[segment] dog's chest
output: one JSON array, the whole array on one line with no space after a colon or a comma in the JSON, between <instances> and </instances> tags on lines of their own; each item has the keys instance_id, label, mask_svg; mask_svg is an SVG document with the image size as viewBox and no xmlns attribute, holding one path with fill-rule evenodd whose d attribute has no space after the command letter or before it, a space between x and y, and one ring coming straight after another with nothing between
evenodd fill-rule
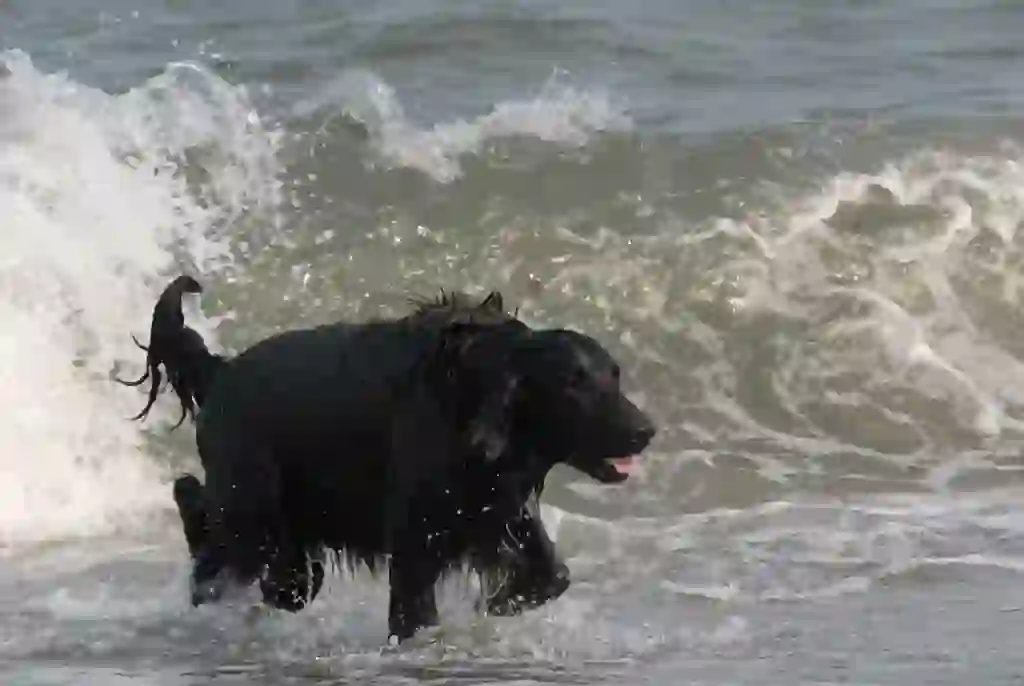
<instances>
[{"instance_id":1,"label":"dog's chest","mask_svg":"<svg viewBox=\"0 0 1024 686\"><path fill-rule=\"evenodd\" d=\"M468 471L459 474L460 478L436 482L416 495L410 504L408 525L426 545L443 555L459 555L476 546L482 540L491 540L496 532L503 530L505 522L517 516L525 506L531 491L506 475Z\"/></svg>"}]
</instances>

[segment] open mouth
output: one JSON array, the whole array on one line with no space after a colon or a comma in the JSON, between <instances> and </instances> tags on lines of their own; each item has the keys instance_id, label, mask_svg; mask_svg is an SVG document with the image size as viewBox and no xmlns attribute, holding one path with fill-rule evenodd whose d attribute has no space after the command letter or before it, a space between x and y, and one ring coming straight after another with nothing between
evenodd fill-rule
<instances>
[{"instance_id":1,"label":"open mouth","mask_svg":"<svg viewBox=\"0 0 1024 686\"><path fill-rule=\"evenodd\" d=\"M631 455L626 457L611 458L609 461L617 472L627 478L635 466L637 460L636 456Z\"/></svg>"},{"instance_id":2,"label":"open mouth","mask_svg":"<svg viewBox=\"0 0 1024 686\"><path fill-rule=\"evenodd\" d=\"M605 450L585 456L579 454L567 460L570 465L602 483L615 484L626 481L639 463L639 455L648 445L654 436L655 430L645 426L633 432L605 441Z\"/></svg>"},{"instance_id":3,"label":"open mouth","mask_svg":"<svg viewBox=\"0 0 1024 686\"><path fill-rule=\"evenodd\" d=\"M571 461L571 465L598 481L609 484L620 483L626 480L634 469L639 459L635 455L621 457L612 457L593 462Z\"/></svg>"}]
</instances>

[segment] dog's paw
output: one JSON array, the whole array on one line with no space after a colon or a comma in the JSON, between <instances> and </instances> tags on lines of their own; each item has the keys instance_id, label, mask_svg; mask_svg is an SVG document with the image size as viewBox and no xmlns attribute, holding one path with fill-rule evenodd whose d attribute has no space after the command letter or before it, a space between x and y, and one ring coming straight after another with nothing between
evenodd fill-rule
<instances>
[{"instance_id":1,"label":"dog's paw","mask_svg":"<svg viewBox=\"0 0 1024 686\"><path fill-rule=\"evenodd\" d=\"M521 614L526 608L525 598L519 594L514 596L509 596L493 597L486 600L486 614L490 616L505 617L515 616Z\"/></svg>"},{"instance_id":2,"label":"dog's paw","mask_svg":"<svg viewBox=\"0 0 1024 686\"><path fill-rule=\"evenodd\" d=\"M478 613L482 606L488 615L505 617L519 615L524 611L538 607L558 598L566 592L570 585L569 569L564 565L560 565L556 570L554 575L541 587L532 587L527 583L514 581L508 584L489 597L479 600L476 605Z\"/></svg>"},{"instance_id":3,"label":"dog's paw","mask_svg":"<svg viewBox=\"0 0 1024 686\"><path fill-rule=\"evenodd\" d=\"M224 574L219 574L214 577L200 580L192 579L191 584L191 603L194 608L204 604L217 602L222 598L228 584L229 583Z\"/></svg>"}]
</instances>

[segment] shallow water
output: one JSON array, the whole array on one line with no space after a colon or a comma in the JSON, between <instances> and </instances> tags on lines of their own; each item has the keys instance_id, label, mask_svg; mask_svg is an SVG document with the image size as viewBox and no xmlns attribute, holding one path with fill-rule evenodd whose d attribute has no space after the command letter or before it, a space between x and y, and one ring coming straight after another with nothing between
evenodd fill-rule
<instances>
[{"instance_id":1,"label":"shallow water","mask_svg":"<svg viewBox=\"0 0 1024 686\"><path fill-rule=\"evenodd\" d=\"M13 684L398 683L908 684L1021 683L1024 664L1013 644L1024 619L1024 544L1020 268L1024 258L1024 133L1021 126L1024 7L974 0L740 3L696 1L569 5L527 0L470 6L443 2L249 2L244 9L175 2L7 0L0 13L0 373L0 681ZM544 509L576 580L566 597L520 619L482 619L471 614L473 585L456 578L445 585L443 627L398 650L386 647L386 585L365 575L332 578L326 598L296 617L263 612L246 595L221 608L187 608L185 549L171 507L169 479L196 462L189 427L170 434L174 402L146 426L129 422L143 398L110 382L110 371L136 372L141 362L128 334L145 335L153 300L167 278L185 269L198 273L208 290L188 315L220 347L231 352L286 326L401 312L407 297L444 288L500 289L532 324L574 326L598 336L622 359L629 390L663 428L640 469L622 488L598 487L566 469L552 475Z\"/></svg>"}]
</instances>

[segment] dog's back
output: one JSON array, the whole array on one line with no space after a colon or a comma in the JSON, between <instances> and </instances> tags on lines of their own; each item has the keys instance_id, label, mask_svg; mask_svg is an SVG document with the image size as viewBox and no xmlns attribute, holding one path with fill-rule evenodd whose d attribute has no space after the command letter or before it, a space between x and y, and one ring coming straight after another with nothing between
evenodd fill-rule
<instances>
[{"instance_id":1,"label":"dog's back","mask_svg":"<svg viewBox=\"0 0 1024 686\"><path fill-rule=\"evenodd\" d=\"M280 442L293 446L298 437L313 451L322 451L332 441L350 441L356 435L377 427L359 421L388 415L387 404L395 401L395 390L416 363L425 342L396 322L376 322L362 325L336 324L281 333L261 341L231 360L230 366L222 369L204 402L205 411L199 419L200 432L235 430L235 424L246 425L250 434L259 434L271 445ZM345 417L343 422L334 421L338 417Z\"/></svg>"},{"instance_id":2,"label":"dog's back","mask_svg":"<svg viewBox=\"0 0 1024 686\"><path fill-rule=\"evenodd\" d=\"M396 403L408 402L409 386L415 383L416 369L438 349L442 332L454 322L483 326L497 326L517 321L500 310L501 301L496 295L472 305L460 295L444 295L437 300L418 303L415 312L402 318L361 323L339 323L278 333L253 345L217 371L217 382L203 403L212 409L200 423L200 431L223 431L228 422L247 425L252 433L262 435L270 445L280 442L291 447L301 443L318 454L334 445L357 445L374 454L386 449L387 425L394 413Z\"/></svg>"}]
</instances>

